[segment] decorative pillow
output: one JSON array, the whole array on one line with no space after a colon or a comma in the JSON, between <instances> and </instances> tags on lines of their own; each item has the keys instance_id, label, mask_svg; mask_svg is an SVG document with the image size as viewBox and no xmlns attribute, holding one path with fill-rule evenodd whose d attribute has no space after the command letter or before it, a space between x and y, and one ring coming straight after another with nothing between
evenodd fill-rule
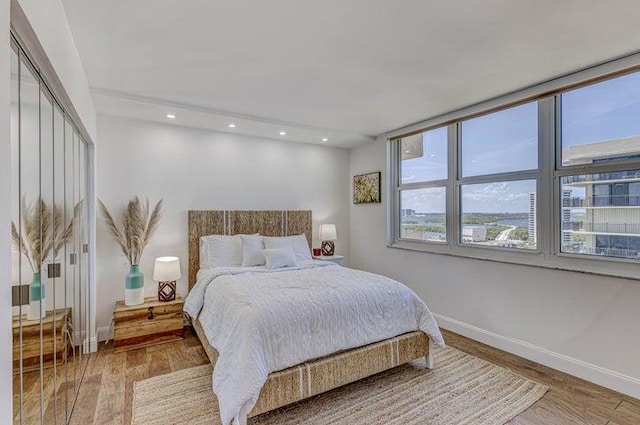
<instances>
[{"instance_id":1,"label":"decorative pillow","mask_svg":"<svg viewBox=\"0 0 640 425\"><path fill-rule=\"evenodd\" d=\"M266 266L268 269L272 269L288 267L293 267L297 266L296 256L292 248L276 248L272 249L264 249L263 251L266 262Z\"/></svg>"},{"instance_id":2,"label":"decorative pillow","mask_svg":"<svg viewBox=\"0 0 640 425\"><path fill-rule=\"evenodd\" d=\"M312 260L310 249L305 234L300 235L280 237L263 237L264 243L266 249L287 248L287 247L293 249L297 262Z\"/></svg>"},{"instance_id":3,"label":"decorative pillow","mask_svg":"<svg viewBox=\"0 0 640 425\"><path fill-rule=\"evenodd\" d=\"M252 236L241 235L242 247L242 267L257 266L265 265L265 258L263 252L264 246L263 241L261 236Z\"/></svg>"},{"instance_id":4,"label":"decorative pillow","mask_svg":"<svg viewBox=\"0 0 640 425\"><path fill-rule=\"evenodd\" d=\"M242 243L240 235L208 235L200 238L200 268L231 267L242 267ZM258 234L253 235L258 237Z\"/></svg>"}]
</instances>

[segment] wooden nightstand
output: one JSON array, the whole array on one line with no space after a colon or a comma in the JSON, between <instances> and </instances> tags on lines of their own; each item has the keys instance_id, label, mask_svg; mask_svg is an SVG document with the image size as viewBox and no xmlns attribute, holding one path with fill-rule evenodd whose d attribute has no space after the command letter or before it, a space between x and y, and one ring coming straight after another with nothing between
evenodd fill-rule
<instances>
[{"instance_id":1,"label":"wooden nightstand","mask_svg":"<svg viewBox=\"0 0 640 425\"><path fill-rule=\"evenodd\" d=\"M184 335L183 310L183 300L177 295L176 300L165 302L158 301L156 297L148 297L143 304L132 306L125 306L123 301L118 301L113 314L114 324L114 342L115 352L149 346L182 339Z\"/></svg>"},{"instance_id":2,"label":"wooden nightstand","mask_svg":"<svg viewBox=\"0 0 640 425\"><path fill-rule=\"evenodd\" d=\"M22 352L22 360L23 372L40 369L40 356L42 348L43 362L45 366L52 365L54 356L61 360L69 344L66 332L71 319L71 307L48 312L43 320L28 320L26 314L13 316L13 369L15 374L20 371L20 356ZM20 328L22 332L22 340L20 340ZM54 331L55 333L55 350L54 347Z\"/></svg>"},{"instance_id":3,"label":"wooden nightstand","mask_svg":"<svg viewBox=\"0 0 640 425\"><path fill-rule=\"evenodd\" d=\"M338 255L329 256L325 256L319 255L321 256L313 256L313 258L317 260L328 261L332 262L341 266L345 265L344 264L344 256Z\"/></svg>"}]
</instances>

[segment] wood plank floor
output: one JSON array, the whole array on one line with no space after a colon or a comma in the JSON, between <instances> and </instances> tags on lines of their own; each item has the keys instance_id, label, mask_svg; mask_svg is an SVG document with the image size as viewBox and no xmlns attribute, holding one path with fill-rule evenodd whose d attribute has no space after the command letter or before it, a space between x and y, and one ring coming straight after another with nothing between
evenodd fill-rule
<instances>
[{"instance_id":1,"label":"wood plank floor","mask_svg":"<svg viewBox=\"0 0 640 425\"><path fill-rule=\"evenodd\" d=\"M508 425L566 425L570 424L593 425L640 425L640 401L598 386L449 332L443 334L449 345L476 356L505 367L550 387L550 391L529 409L511 421ZM131 407L133 383L146 378L207 363L208 359L198 339L191 331L187 331L185 340L115 354L111 345L101 344L98 352L91 355L78 400L72 418L72 424L129 424L131 419Z\"/></svg>"}]
</instances>

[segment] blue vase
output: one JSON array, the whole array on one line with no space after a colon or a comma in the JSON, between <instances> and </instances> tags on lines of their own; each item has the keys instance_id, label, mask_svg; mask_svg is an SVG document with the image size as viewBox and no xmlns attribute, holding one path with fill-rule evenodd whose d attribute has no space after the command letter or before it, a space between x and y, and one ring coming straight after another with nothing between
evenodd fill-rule
<instances>
[{"instance_id":1,"label":"blue vase","mask_svg":"<svg viewBox=\"0 0 640 425\"><path fill-rule=\"evenodd\" d=\"M41 283L41 273L34 273L32 282L30 283L29 287L30 301L40 301L45 298L45 287Z\"/></svg>"},{"instance_id":2,"label":"blue vase","mask_svg":"<svg viewBox=\"0 0 640 425\"><path fill-rule=\"evenodd\" d=\"M144 275L139 269L139 265L131 265L130 270L125 279L125 289L138 289L144 287Z\"/></svg>"},{"instance_id":3,"label":"blue vase","mask_svg":"<svg viewBox=\"0 0 640 425\"><path fill-rule=\"evenodd\" d=\"M129 306L132 305L141 305L144 301L144 275L139 269L139 265L131 265L130 270L125 279L125 305Z\"/></svg>"},{"instance_id":4,"label":"blue vase","mask_svg":"<svg viewBox=\"0 0 640 425\"><path fill-rule=\"evenodd\" d=\"M45 298L45 288L41 282L41 273L34 273L32 282L29 285L29 298L30 302L27 317L30 320L36 320L44 318L46 315L46 307L43 302Z\"/></svg>"}]
</instances>

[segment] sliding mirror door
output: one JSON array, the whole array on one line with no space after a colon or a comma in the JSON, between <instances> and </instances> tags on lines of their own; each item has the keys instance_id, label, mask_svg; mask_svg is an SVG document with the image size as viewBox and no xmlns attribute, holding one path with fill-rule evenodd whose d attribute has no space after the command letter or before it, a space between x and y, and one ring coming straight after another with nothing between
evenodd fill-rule
<instances>
[{"instance_id":1,"label":"sliding mirror door","mask_svg":"<svg viewBox=\"0 0 640 425\"><path fill-rule=\"evenodd\" d=\"M65 424L69 422L88 358L87 305L88 281L86 183L86 146L74 125L54 98L21 48L13 41L11 56L11 129L12 217L13 359L14 424Z\"/></svg>"}]
</instances>

